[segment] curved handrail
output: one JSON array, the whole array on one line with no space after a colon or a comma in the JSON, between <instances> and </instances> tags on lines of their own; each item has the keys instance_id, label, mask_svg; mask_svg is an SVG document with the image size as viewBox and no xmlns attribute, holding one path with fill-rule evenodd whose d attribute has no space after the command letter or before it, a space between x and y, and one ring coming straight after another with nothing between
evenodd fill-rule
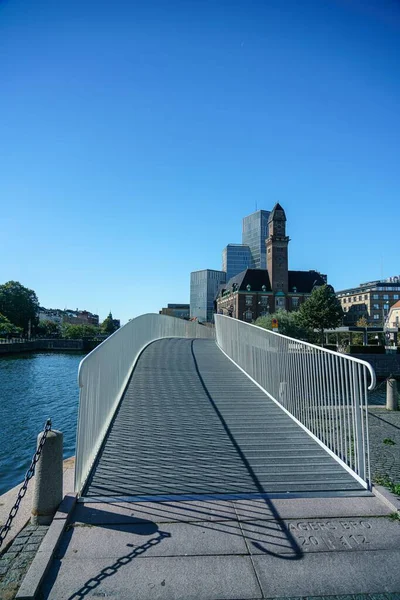
<instances>
[{"instance_id":1,"label":"curved handrail","mask_svg":"<svg viewBox=\"0 0 400 600\"><path fill-rule=\"evenodd\" d=\"M289 414L366 487L370 487L367 392L373 390L376 384L375 371L367 361L346 355L299 340L223 315L215 315L217 344L225 354L262 388L267 394ZM368 373L372 381L367 386Z\"/></svg>"},{"instance_id":2,"label":"curved handrail","mask_svg":"<svg viewBox=\"0 0 400 600\"><path fill-rule=\"evenodd\" d=\"M80 395L76 444L75 491L81 493L92 466L123 394L137 360L144 348L154 340L171 337L196 338L215 338L215 329L166 315L154 314L145 314L131 320L104 341L81 361L78 372L78 382L80 389Z\"/></svg>"}]
</instances>

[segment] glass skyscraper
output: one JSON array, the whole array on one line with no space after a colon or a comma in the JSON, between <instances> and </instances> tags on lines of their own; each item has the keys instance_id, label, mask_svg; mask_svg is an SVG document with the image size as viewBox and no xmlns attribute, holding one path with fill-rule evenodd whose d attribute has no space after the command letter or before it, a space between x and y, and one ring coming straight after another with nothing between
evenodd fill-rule
<instances>
[{"instance_id":1,"label":"glass skyscraper","mask_svg":"<svg viewBox=\"0 0 400 600\"><path fill-rule=\"evenodd\" d=\"M222 258L222 270L226 272L226 283L234 276L248 268L253 268L253 262L249 246L241 244L229 244L223 249Z\"/></svg>"},{"instance_id":2,"label":"glass skyscraper","mask_svg":"<svg viewBox=\"0 0 400 600\"><path fill-rule=\"evenodd\" d=\"M191 273L190 286L190 318L196 318L202 322L212 322L214 311L214 300L221 284L226 282L226 273L222 271L206 269L197 271Z\"/></svg>"},{"instance_id":3,"label":"glass skyscraper","mask_svg":"<svg viewBox=\"0 0 400 600\"><path fill-rule=\"evenodd\" d=\"M268 235L268 219L271 211L259 210L243 218L242 233L242 244L249 246L253 263L252 268L261 269L267 269L266 256L266 246L265 242Z\"/></svg>"}]
</instances>

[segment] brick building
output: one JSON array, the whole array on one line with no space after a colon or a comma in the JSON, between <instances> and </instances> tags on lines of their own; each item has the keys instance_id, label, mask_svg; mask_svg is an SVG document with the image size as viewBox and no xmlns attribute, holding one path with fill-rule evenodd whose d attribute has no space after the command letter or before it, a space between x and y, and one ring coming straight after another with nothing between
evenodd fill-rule
<instances>
[{"instance_id":1,"label":"brick building","mask_svg":"<svg viewBox=\"0 0 400 600\"><path fill-rule=\"evenodd\" d=\"M238 319L252 322L261 316L281 310L293 311L298 309L301 304L310 296L314 287L324 285L327 281L327 277L314 270L308 271L288 271L288 250L289 238L286 234L286 216L282 207L277 203L269 216L268 225L268 236L266 240L266 255L267 269L247 269L234 277L220 287L216 300L216 311L221 314L226 314Z\"/></svg>"}]
</instances>

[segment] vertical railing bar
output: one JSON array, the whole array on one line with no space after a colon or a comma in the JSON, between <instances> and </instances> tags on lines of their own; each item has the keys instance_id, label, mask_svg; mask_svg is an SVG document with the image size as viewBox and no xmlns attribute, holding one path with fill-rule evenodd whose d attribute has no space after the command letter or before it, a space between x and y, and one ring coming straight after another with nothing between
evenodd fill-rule
<instances>
[{"instance_id":1,"label":"vertical railing bar","mask_svg":"<svg viewBox=\"0 0 400 600\"><path fill-rule=\"evenodd\" d=\"M326 416L326 411L323 410L323 407L326 402L327 393L326 384L327 377L326 376L326 354L322 352L318 352L319 357L318 366L319 372L318 377L320 389L320 425L324 443L329 447L328 433L327 429Z\"/></svg>"},{"instance_id":2,"label":"vertical railing bar","mask_svg":"<svg viewBox=\"0 0 400 600\"><path fill-rule=\"evenodd\" d=\"M339 373L338 364L338 357L332 354L334 365L333 381L334 385L334 403L335 417L336 439L336 454L340 457L340 433L341 435L340 426L339 415L338 392L338 377Z\"/></svg>"},{"instance_id":3,"label":"vertical railing bar","mask_svg":"<svg viewBox=\"0 0 400 600\"><path fill-rule=\"evenodd\" d=\"M296 391L295 369L294 366L293 343L291 346L291 351L289 348L289 341L286 341L287 348L289 355L289 361L288 365L289 369L289 384L291 391L291 402L293 406L294 414L297 419L300 416L298 408L299 408L298 403Z\"/></svg>"},{"instance_id":4,"label":"vertical railing bar","mask_svg":"<svg viewBox=\"0 0 400 600\"><path fill-rule=\"evenodd\" d=\"M333 411L334 413L333 404L333 390L332 355L328 353L329 377L329 414L330 418L329 419L330 441L330 447L332 451L336 453L335 444L335 437L333 428L334 424Z\"/></svg>"},{"instance_id":5,"label":"vertical railing bar","mask_svg":"<svg viewBox=\"0 0 400 600\"><path fill-rule=\"evenodd\" d=\"M313 378L317 383L318 402L315 408L316 422L316 435L325 443L324 423L322 411L323 395L324 397L323 386L323 369L322 365L323 359L323 353L318 350L315 351L315 373L313 373Z\"/></svg>"},{"instance_id":6,"label":"vertical railing bar","mask_svg":"<svg viewBox=\"0 0 400 600\"><path fill-rule=\"evenodd\" d=\"M347 462L346 430L344 408L345 405L344 400L344 391L343 368L343 361L342 357L338 357L340 376L340 390L339 394L340 406L339 414L340 418L340 443L341 459L345 462Z\"/></svg>"},{"instance_id":7,"label":"vertical railing bar","mask_svg":"<svg viewBox=\"0 0 400 600\"><path fill-rule=\"evenodd\" d=\"M314 411L315 419L314 428L313 432L319 437L319 423L318 418L319 420L318 409L318 401L317 397L318 391L318 380L315 375L316 375L316 367L315 369L316 361L316 357L318 360L318 354L313 347L310 354L310 369L312 392L312 403Z\"/></svg>"},{"instance_id":8,"label":"vertical railing bar","mask_svg":"<svg viewBox=\"0 0 400 600\"><path fill-rule=\"evenodd\" d=\"M347 412L346 424L347 430L346 447L347 445L347 454L348 460L347 464L352 468L353 461L351 440L352 434L351 420L350 403L349 375L349 362L345 361L343 365L345 376L346 398L346 406L345 408Z\"/></svg>"},{"instance_id":9,"label":"vertical railing bar","mask_svg":"<svg viewBox=\"0 0 400 600\"><path fill-rule=\"evenodd\" d=\"M355 374L356 366L354 363L352 366L352 377L353 399L354 427L354 445L356 461L355 466L355 470L357 474L360 474L360 468L359 445L359 434L358 417L359 419L358 411L357 388L357 383Z\"/></svg>"},{"instance_id":10,"label":"vertical railing bar","mask_svg":"<svg viewBox=\"0 0 400 600\"><path fill-rule=\"evenodd\" d=\"M365 397L363 391L363 380L361 372L361 366L358 362L357 367L357 371L359 386L359 407L361 426L361 434L362 462L362 478L367 481L367 469L365 447L365 440L364 417L364 401Z\"/></svg>"},{"instance_id":11,"label":"vertical railing bar","mask_svg":"<svg viewBox=\"0 0 400 600\"><path fill-rule=\"evenodd\" d=\"M368 416L369 418L368 411L368 389L366 368L363 365L363 372L365 399L365 418L366 440L366 446L365 446L367 465L367 481L369 489L371 489L371 474L370 465L369 442L369 437Z\"/></svg>"}]
</instances>

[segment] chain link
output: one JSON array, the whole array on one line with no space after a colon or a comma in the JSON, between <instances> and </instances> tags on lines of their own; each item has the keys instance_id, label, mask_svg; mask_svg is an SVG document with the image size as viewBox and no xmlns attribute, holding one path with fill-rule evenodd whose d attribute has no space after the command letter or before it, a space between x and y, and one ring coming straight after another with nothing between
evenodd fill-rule
<instances>
[{"instance_id":1,"label":"chain link","mask_svg":"<svg viewBox=\"0 0 400 600\"><path fill-rule=\"evenodd\" d=\"M51 419L47 419L44 428L43 433L36 451L33 456L30 466L27 471L25 477L24 482L20 489L15 503L11 509L5 524L0 531L0 548L11 527L13 519L14 519L18 511L22 499L26 493L29 481L34 476L36 465L39 459L49 431L51 430Z\"/></svg>"}]
</instances>

